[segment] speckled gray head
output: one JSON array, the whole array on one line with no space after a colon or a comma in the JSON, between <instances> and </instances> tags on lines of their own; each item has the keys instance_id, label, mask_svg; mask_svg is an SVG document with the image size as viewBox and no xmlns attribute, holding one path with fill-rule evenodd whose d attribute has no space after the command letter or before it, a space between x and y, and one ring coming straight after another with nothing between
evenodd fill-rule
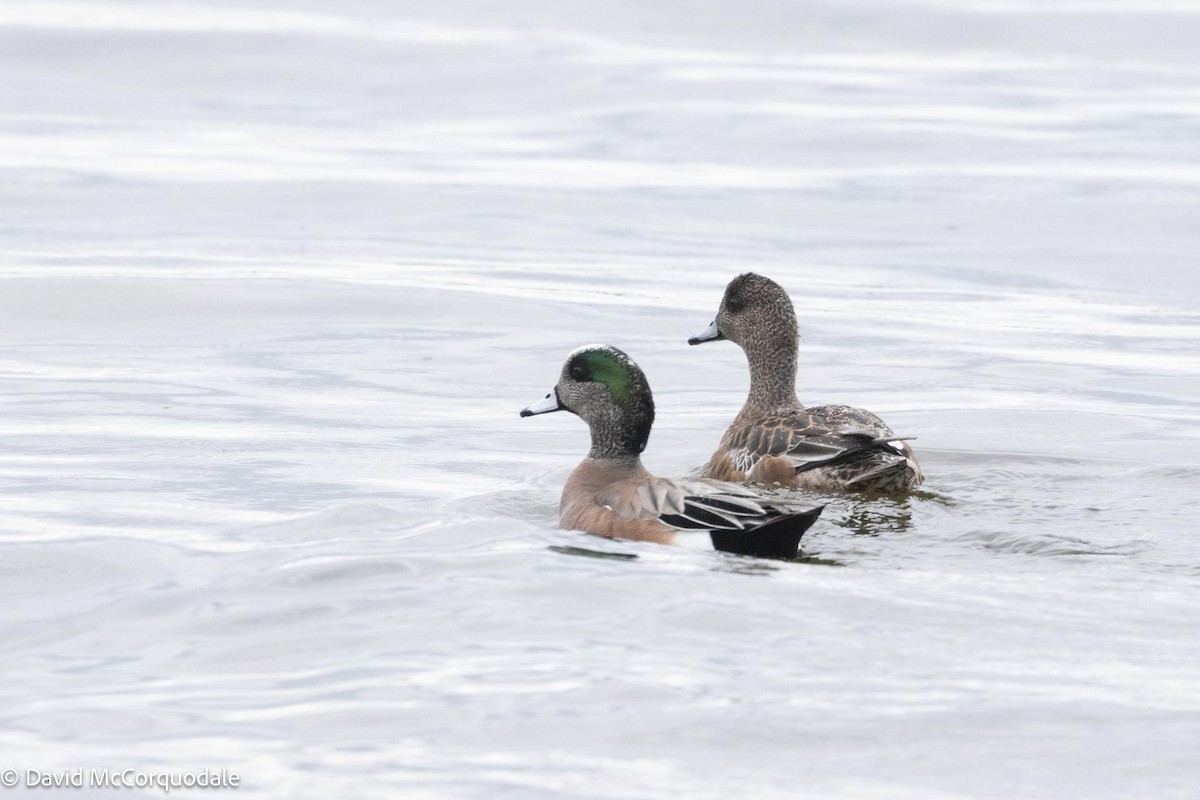
<instances>
[{"instance_id":1,"label":"speckled gray head","mask_svg":"<svg viewBox=\"0 0 1200 800\"><path fill-rule=\"evenodd\" d=\"M769 342L773 345L795 348L798 334L794 308L785 290L775 281L754 273L744 273L733 279L727 286L716 317L706 330L687 341L692 345L725 339L735 342L745 348L760 342Z\"/></svg>"},{"instance_id":2,"label":"speckled gray head","mask_svg":"<svg viewBox=\"0 0 1200 800\"><path fill-rule=\"evenodd\" d=\"M522 417L562 410L575 413L588 423L592 433L592 458L640 454L645 448L654 418L654 402L647 379L637 364L622 351L609 345L594 344L577 348L568 355L555 388L540 401L520 411Z\"/></svg>"}]
</instances>

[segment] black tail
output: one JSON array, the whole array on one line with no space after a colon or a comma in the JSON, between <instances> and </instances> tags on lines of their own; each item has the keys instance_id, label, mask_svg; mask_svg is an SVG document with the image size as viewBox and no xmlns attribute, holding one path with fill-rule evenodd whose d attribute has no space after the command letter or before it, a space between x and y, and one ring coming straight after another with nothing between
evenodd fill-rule
<instances>
[{"instance_id":1,"label":"black tail","mask_svg":"<svg viewBox=\"0 0 1200 800\"><path fill-rule=\"evenodd\" d=\"M784 516L751 530L737 531L710 531L714 549L719 551L759 557L791 560L797 557L799 543L803 533L811 527L825 507L819 506L813 509Z\"/></svg>"}]
</instances>

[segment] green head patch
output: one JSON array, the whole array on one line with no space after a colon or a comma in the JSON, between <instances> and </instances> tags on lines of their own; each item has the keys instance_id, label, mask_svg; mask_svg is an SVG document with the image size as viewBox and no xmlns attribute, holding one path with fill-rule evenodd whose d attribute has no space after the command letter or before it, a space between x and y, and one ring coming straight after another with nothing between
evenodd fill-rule
<instances>
[{"instance_id":1,"label":"green head patch","mask_svg":"<svg viewBox=\"0 0 1200 800\"><path fill-rule=\"evenodd\" d=\"M606 388L613 407L619 411L620 420L615 428L611 422L602 423L609 427L602 437L605 451L633 454L641 453L646 445L655 414L653 398L644 373L624 352L608 345L590 345L572 351L564 367L564 378L581 387L591 384L598 384ZM575 408L568 405L569 409L589 420L593 436L593 451L597 449L598 436L595 421L610 418L610 415L588 416L601 409L592 403Z\"/></svg>"},{"instance_id":2,"label":"green head patch","mask_svg":"<svg viewBox=\"0 0 1200 800\"><path fill-rule=\"evenodd\" d=\"M573 353L568 363L568 373L572 379L578 382L593 381L606 386L614 402L622 408L629 409L637 394L644 387L644 379L638 380L641 376L634 373L640 371L624 353L617 349L605 346L593 346L582 348Z\"/></svg>"}]
</instances>

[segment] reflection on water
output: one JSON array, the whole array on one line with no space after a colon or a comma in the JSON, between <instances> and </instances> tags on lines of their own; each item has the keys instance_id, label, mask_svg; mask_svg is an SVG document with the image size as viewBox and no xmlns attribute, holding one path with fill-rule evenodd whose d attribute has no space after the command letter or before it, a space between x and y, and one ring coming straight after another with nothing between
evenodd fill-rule
<instances>
[{"instance_id":1,"label":"reflection on water","mask_svg":"<svg viewBox=\"0 0 1200 800\"><path fill-rule=\"evenodd\" d=\"M798 558L794 559L794 563L819 566L846 566L846 564L838 560L811 555L804 554L802 549L801 554Z\"/></svg>"},{"instance_id":2,"label":"reflection on water","mask_svg":"<svg viewBox=\"0 0 1200 800\"><path fill-rule=\"evenodd\" d=\"M721 553L715 564L711 567L711 571L753 576L768 576L780 569L775 560L733 554Z\"/></svg>"},{"instance_id":3,"label":"reflection on water","mask_svg":"<svg viewBox=\"0 0 1200 800\"><path fill-rule=\"evenodd\" d=\"M573 546L552 545L547 548L554 552L566 555L590 558L594 558L620 560L633 560L639 557L635 554L594 550L586 548Z\"/></svg>"},{"instance_id":4,"label":"reflection on water","mask_svg":"<svg viewBox=\"0 0 1200 800\"><path fill-rule=\"evenodd\" d=\"M907 531L912 523L912 513L909 498L880 497L873 499L867 498L849 505L844 514L833 520L836 524L859 535L876 536L889 533L901 533Z\"/></svg>"}]
</instances>

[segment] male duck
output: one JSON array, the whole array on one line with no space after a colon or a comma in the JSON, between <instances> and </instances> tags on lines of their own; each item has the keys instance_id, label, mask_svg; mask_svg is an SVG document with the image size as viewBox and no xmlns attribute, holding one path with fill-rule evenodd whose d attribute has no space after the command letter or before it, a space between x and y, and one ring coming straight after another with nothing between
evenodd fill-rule
<instances>
[{"instance_id":1,"label":"male duck","mask_svg":"<svg viewBox=\"0 0 1200 800\"><path fill-rule=\"evenodd\" d=\"M797 367L798 329L793 306L785 290L773 280L747 272L733 279L727 286L716 317L704 332L688 340L691 345L727 338L742 347L747 357L751 376L749 396L701 474L707 478L801 487L816 490L865 490L890 493L913 490L924 478L912 449L877 416L867 410L841 405L826 405L806 409L797 398L794 387Z\"/></svg>"},{"instance_id":2,"label":"male duck","mask_svg":"<svg viewBox=\"0 0 1200 800\"><path fill-rule=\"evenodd\" d=\"M765 557L795 559L801 536L815 521L824 507L806 508L761 494L737 484L704 479L671 479L655 477L642 466L640 456L646 445L654 417L653 395L643 372L622 350L606 345L588 345L570 352L554 388L544 399L520 411L522 417L564 410L577 414L588 424L591 436L591 450L565 483L560 506L560 526L603 536L673 544L679 532L708 532L716 550Z\"/></svg>"}]
</instances>

